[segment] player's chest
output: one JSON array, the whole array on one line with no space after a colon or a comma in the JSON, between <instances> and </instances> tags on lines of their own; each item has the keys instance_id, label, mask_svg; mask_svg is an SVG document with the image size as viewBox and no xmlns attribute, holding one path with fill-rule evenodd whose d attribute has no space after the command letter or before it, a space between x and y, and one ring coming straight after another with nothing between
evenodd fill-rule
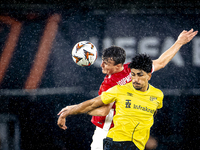
<instances>
[{"instance_id":1,"label":"player's chest","mask_svg":"<svg viewBox=\"0 0 200 150\"><path fill-rule=\"evenodd\" d=\"M117 102L119 105L119 106L123 107L122 109L139 109L143 110L146 109L156 110L158 106L159 102L158 101L158 97L151 95L142 95L134 93L129 92L125 92L125 94L119 95L118 98Z\"/></svg>"},{"instance_id":2,"label":"player's chest","mask_svg":"<svg viewBox=\"0 0 200 150\"><path fill-rule=\"evenodd\" d=\"M104 80L103 84L110 84L121 85L125 85L127 83L131 82L131 73L125 72L124 73L116 74L118 75L107 76Z\"/></svg>"}]
</instances>

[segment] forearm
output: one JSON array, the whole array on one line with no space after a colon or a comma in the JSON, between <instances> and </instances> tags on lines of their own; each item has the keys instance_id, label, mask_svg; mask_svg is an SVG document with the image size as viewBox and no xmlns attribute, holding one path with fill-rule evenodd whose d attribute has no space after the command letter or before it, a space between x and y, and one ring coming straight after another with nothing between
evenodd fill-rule
<instances>
[{"instance_id":1,"label":"forearm","mask_svg":"<svg viewBox=\"0 0 200 150\"><path fill-rule=\"evenodd\" d=\"M176 54L183 45L186 44L191 41L198 32L199 31L193 31L193 29L189 30L190 31L183 30L181 33L178 37L178 38L174 44L165 52L157 59L153 61L154 67L154 71L156 71L165 67L171 60Z\"/></svg>"},{"instance_id":2,"label":"forearm","mask_svg":"<svg viewBox=\"0 0 200 150\"><path fill-rule=\"evenodd\" d=\"M154 67L154 71L160 70L161 69L165 67L171 60L173 58L183 45L183 44L178 41L177 41L166 51L157 59L153 61Z\"/></svg>"},{"instance_id":3,"label":"forearm","mask_svg":"<svg viewBox=\"0 0 200 150\"><path fill-rule=\"evenodd\" d=\"M100 99L100 96L99 96L95 98L81 103L73 107L67 111L65 111L61 114L61 118L62 117L66 118L67 116L80 114L89 112L90 111L91 111L96 108L102 105L103 104L100 100L100 102L96 101Z\"/></svg>"}]
</instances>

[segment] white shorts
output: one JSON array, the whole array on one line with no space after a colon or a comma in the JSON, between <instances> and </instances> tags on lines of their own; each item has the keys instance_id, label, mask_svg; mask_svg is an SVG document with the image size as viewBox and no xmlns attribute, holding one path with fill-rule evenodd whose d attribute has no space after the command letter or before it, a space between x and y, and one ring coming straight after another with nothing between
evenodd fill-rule
<instances>
[{"instance_id":1,"label":"white shorts","mask_svg":"<svg viewBox=\"0 0 200 150\"><path fill-rule=\"evenodd\" d=\"M96 130L94 132L93 138L92 136L93 141L91 145L91 150L103 150L103 139L106 138L108 132L110 128L113 118L114 113L114 109L111 109L109 113L106 117L103 129L96 126Z\"/></svg>"},{"instance_id":2,"label":"white shorts","mask_svg":"<svg viewBox=\"0 0 200 150\"><path fill-rule=\"evenodd\" d=\"M93 141L91 145L91 150L103 150L103 139L106 138L108 131L98 127L96 127L96 130L94 132L93 138L92 136Z\"/></svg>"}]
</instances>

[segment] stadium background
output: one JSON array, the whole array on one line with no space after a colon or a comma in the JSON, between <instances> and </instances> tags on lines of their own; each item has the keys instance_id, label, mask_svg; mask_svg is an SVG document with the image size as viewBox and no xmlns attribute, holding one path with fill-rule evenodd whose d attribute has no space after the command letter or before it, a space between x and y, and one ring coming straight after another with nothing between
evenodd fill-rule
<instances>
[{"instance_id":1,"label":"stadium background","mask_svg":"<svg viewBox=\"0 0 200 150\"><path fill-rule=\"evenodd\" d=\"M101 72L100 63L102 49L111 45L116 45L124 47L127 52L127 62L134 54L143 52L148 53L155 59L165 50L170 47L182 30L194 28L194 30L199 30L199 14L200 2L196 1L189 2L177 1L122 1L118 0L114 1L97 0L97 1L52 1L43 0L39 1L4 1L0 3L0 99L1 103L0 114L0 149L5 150L33 150L37 149L78 150L78 149L87 150L90 148L91 139L95 126L90 122L91 116L84 115L73 116L67 119L68 130L63 131L56 126L57 118L57 114L64 106L79 103L85 100L96 96L99 86L103 80L104 76ZM195 150L199 148L199 144L200 138L199 133L200 79L199 75L200 71L200 39L198 34L193 41L182 47L180 51L172 61L163 69L153 74L151 84L163 90L165 95L164 102L164 107L160 110L155 118L155 123L152 129L152 134L158 141L158 150L181 150L188 149ZM89 40L95 44L99 53L99 57L97 61L93 66L87 67L79 67L71 60L71 50L75 43L82 40Z\"/></svg>"}]
</instances>

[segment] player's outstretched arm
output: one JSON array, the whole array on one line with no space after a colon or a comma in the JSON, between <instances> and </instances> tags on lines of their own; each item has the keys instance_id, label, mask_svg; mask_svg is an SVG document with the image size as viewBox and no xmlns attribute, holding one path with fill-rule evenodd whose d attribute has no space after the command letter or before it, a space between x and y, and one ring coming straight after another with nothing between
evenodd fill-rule
<instances>
[{"instance_id":1,"label":"player's outstretched arm","mask_svg":"<svg viewBox=\"0 0 200 150\"><path fill-rule=\"evenodd\" d=\"M108 115L110 110L112 107L114 103L115 102L105 105L101 106L102 107L95 108L95 109L88 112L86 113L92 116L107 116ZM69 105L71 106L67 106L62 109L57 115L61 115L63 112L67 111L72 108L76 106L77 105Z\"/></svg>"},{"instance_id":2,"label":"player's outstretched arm","mask_svg":"<svg viewBox=\"0 0 200 150\"><path fill-rule=\"evenodd\" d=\"M170 48L161 55L158 59L154 60L153 59L154 71L155 71L159 70L163 68L167 65L180 49L181 47L189 42L197 35L198 31L195 31L192 29L188 31L184 30L181 32L176 41Z\"/></svg>"},{"instance_id":3,"label":"player's outstretched arm","mask_svg":"<svg viewBox=\"0 0 200 150\"><path fill-rule=\"evenodd\" d=\"M71 106L67 106L62 109L57 115L60 115L64 112L74 107L75 106L77 105L69 105Z\"/></svg>"},{"instance_id":4,"label":"player's outstretched arm","mask_svg":"<svg viewBox=\"0 0 200 150\"><path fill-rule=\"evenodd\" d=\"M81 103L77 105L66 111L62 112L58 119L57 124L61 129L66 130L67 128L66 124L65 126L66 118L67 116L80 114L89 112L90 111L96 108L104 105L104 104L101 99L101 96L99 96L97 97L92 99Z\"/></svg>"}]
</instances>

